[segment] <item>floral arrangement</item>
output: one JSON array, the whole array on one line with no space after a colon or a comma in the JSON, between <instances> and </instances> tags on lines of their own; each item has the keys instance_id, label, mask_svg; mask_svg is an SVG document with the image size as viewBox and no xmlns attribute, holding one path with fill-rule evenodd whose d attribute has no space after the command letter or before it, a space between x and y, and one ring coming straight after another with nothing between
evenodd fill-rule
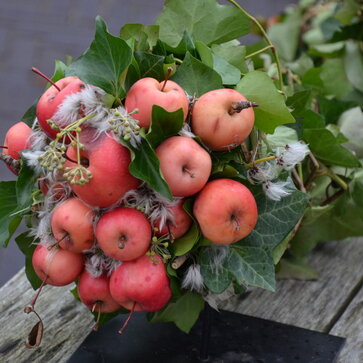
<instances>
[{"instance_id":1,"label":"floral arrangement","mask_svg":"<svg viewBox=\"0 0 363 363\"><path fill-rule=\"evenodd\" d=\"M219 301L253 286L275 291L275 272L285 277L310 278L317 276L306 263L306 254L321 240L362 234L362 123L363 80L361 46L356 29L361 27L361 4L357 1L301 1L300 6L288 8L282 16L268 19L264 26L234 1L222 6L215 0L167 0L155 25L127 24L122 27L119 36L111 36L103 19L97 16L95 39L83 55L67 64L56 60L54 75L49 79L36 69L32 70L49 80L48 88L39 99L7 133L1 158L18 177L16 181L0 182L1 217L0 232L2 244L6 246L22 220L26 221L29 231L16 237L16 242L26 257L26 274L37 295L24 312L37 314L40 320L29 335L28 347L40 345L43 324L34 307L43 285L63 286L76 281L75 295L95 313L96 327L120 313L147 310L150 322L171 321L188 333L206 302L217 309ZM263 39L253 45L243 45L239 39L254 31Z\"/></svg>"}]
</instances>

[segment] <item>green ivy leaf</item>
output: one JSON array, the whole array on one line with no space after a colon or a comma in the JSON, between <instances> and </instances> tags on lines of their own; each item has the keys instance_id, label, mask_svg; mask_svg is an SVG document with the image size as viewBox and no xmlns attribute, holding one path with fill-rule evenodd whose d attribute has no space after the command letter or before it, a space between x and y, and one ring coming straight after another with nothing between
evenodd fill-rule
<instances>
[{"instance_id":1,"label":"green ivy leaf","mask_svg":"<svg viewBox=\"0 0 363 363\"><path fill-rule=\"evenodd\" d=\"M152 110L152 120L150 128L146 138L151 146L151 147L156 148L161 142L170 137L177 135L183 126L184 120L184 114L182 109L178 109L177 111L173 112L169 112L157 105L153 105Z\"/></svg>"},{"instance_id":2,"label":"green ivy leaf","mask_svg":"<svg viewBox=\"0 0 363 363\"><path fill-rule=\"evenodd\" d=\"M163 43L165 50L166 51L180 57L184 57L187 52L192 53L190 54L195 55L195 48L194 39L193 39L188 31L185 31L182 38L178 44L177 46L173 47L165 43Z\"/></svg>"},{"instance_id":3,"label":"green ivy leaf","mask_svg":"<svg viewBox=\"0 0 363 363\"><path fill-rule=\"evenodd\" d=\"M289 233L303 215L307 206L308 201L308 197L306 194L296 190L291 194L283 198L279 201L273 201L267 198L260 187L254 187L249 189L251 189L256 200L259 215L257 224L254 230L245 238L238 243L238 245L245 246L254 246L264 248L271 250L281 242Z\"/></svg>"},{"instance_id":4,"label":"green ivy leaf","mask_svg":"<svg viewBox=\"0 0 363 363\"><path fill-rule=\"evenodd\" d=\"M222 263L216 266L214 260L217 252L215 247L210 247L202 248L198 256L198 262L200 266L200 271L203 277L203 281L206 287L212 292L218 294L223 292L231 284L232 278L228 268Z\"/></svg>"},{"instance_id":5,"label":"green ivy leaf","mask_svg":"<svg viewBox=\"0 0 363 363\"><path fill-rule=\"evenodd\" d=\"M319 129L305 129L303 135L305 140L309 145L309 147L316 157L325 163L329 165L335 165L355 168L356 167L360 167L361 165L358 159L350 151L340 144L336 137L332 133L332 132L324 128Z\"/></svg>"},{"instance_id":6,"label":"green ivy leaf","mask_svg":"<svg viewBox=\"0 0 363 363\"><path fill-rule=\"evenodd\" d=\"M28 236L28 232L24 232L14 239L21 251L25 256L25 271L27 278L31 285L34 290L38 289L42 283L42 281L36 274L33 267L32 262L32 256L37 245L34 241L34 237Z\"/></svg>"},{"instance_id":7,"label":"green ivy leaf","mask_svg":"<svg viewBox=\"0 0 363 363\"><path fill-rule=\"evenodd\" d=\"M159 36L159 26L155 25L133 24L125 24L120 30L120 38L126 40L133 38L135 39L135 46L134 51L148 51L154 47L157 43Z\"/></svg>"},{"instance_id":8,"label":"green ivy leaf","mask_svg":"<svg viewBox=\"0 0 363 363\"><path fill-rule=\"evenodd\" d=\"M149 77L157 79L159 81L165 80L164 67L164 63L165 57L144 52L135 52L134 55L135 59L138 64L139 78Z\"/></svg>"},{"instance_id":9,"label":"green ivy leaf","mask_svg":"<svg viewBox=\"0 0 363 363\"><path fill-rule=\"evenodd\" d=\"M174 322L177 327L185 333L189 333L191 329L197 320L201 312L204 307L204 300L200 294L190 292L185 294L175 302L171 302L163 309L152 314L149 314L149 322Z\"/></svg>"},{"instance_id":10,"label":"green ivy leaf","mask_svg":"<svg viewBox=\"0 0 363 363\"><path fill-rule=\"evenodd\" d=\"M131 162L129 168L131 174L135 177L149 184L152 189L170 199L172 199L172 195L168 186L160 171L160 164L156 154L154 150L151 146L146 138L142 137L140 146L139 144L137 149L131 145L130 142L121 139L121 143L129 149L131 154Z\"/></svg>"},{"instance_id":11,"label":"green ivy leaf","mask_svg":"<svg viewBox=\"0 0 363 363\"><path fill-rule=\"evenodd\" d=\"M63 63L63 62L59 60L55 60L55 68L53 76L51 77L52 81L56 82L61 79L65 77L65 74L67 69L67 65ZM51 86L48 82L47 88Z\"/></svg>"},{"instance_id":12,"label":"green ivy leaf","mask_svg":"<svg viewBox=\"0 0 363 363\"><path fill-rule=\"evenodd\" d=\"M97 15L96 22L96 31L94 40L84 54L70 65L67 70L66 75L68 76L72 75L77 76L85 82L99 87L118 98L122 98L125 92L121 83L121 77L124 70L126 70L131 62L132 55L132 51L125 41L108 33L106 24L102 18Z\"/></svg>"},{"instance_id":13,"label":"green ivy leaf","mask_svg":"<svg viewBox=\"0 0 363 363\"><path fill-rule=\"evenodd\" d=\"M195 40L200 40L207 44L217 44L241 37L249 33L250 29L250 20L236 8L232 6L218 4L216 0L201 0L197 1L191 0L167 0L164 5L164 9L157 19L156 24L160 25L160 39L171 46L176 46L181 39L185 30L191 34Z\"/></svg>"},{"instance_id":14,"label":"green ivy leaf","mask_svg":"<svg viewBox=\"0 0 363 363\"><path fill-rule=\"evenodd\" d=\"M259 106L259 107L254 108L255 116L255 125L260 130L267 133L273 133L277 126L295 122L295 120L291 114L285 104L283 96L279 94L273 82L266 73L259 71L252 71L242 78L236 87L236 90L243 94L249 101L256 102Z\"/></svg>"},{"instance_id":15,"label":"green ivy leaf","mask_svg":"<svg viewBox=\"0 0 363 363\"><path fill-rule=\"evenodd\" d=\"M257 247L243 246L238 243L230 245L229 255L223 264L236 279L239 284L246 283L250 285L260 287L271 291L275 291L275 275L274 262L270 253L265 249Z\"/></svg>"},{"instance_id":16,"label":"green ivy leaf","mask_svg":"<svg viewBox=\"0 0 363 363\"><path fill-rule=\"evenodd\" d=\"M38 102L38 98L34 103L25 113L21 118L21 121L25 123L30 127L32 127L33 124L36 117L36 107Z\"/></svg>"},{"instance_id":17,"label":"green ivy leaf","mask_svg":"<svg viewBox=\"0 0 363 363\"><path fill-rule=\"evenodd\" d=\"M349 81L357 90L363 92L363 59L362 54L360 48L360 43L351 41L347 41L345 50L346 49L344 57L344 65L346 74Z\"/></svg>"},{"instance_id":18,"label":"green ivy leaf","mask_svg":"<svg viewBox=\"0 0 363 363\"><path fill-rule=\"evenodd\" d=\"M179 67L177 71L172 78L172 80L179 84L188 94L198 97L207 92L212 90L217 89L223 88L223 84L220 75L211 68L206 65L194 57L189 53L187 53L182 64Z\"/></svg>"}]
</instances>

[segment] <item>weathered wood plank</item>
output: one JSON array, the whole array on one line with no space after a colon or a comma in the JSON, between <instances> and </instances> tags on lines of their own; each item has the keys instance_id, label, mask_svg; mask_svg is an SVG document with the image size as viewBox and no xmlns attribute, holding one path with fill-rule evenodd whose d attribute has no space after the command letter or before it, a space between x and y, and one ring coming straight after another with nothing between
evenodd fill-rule
<instances>
[{"instance_id":1,"label":"weathered wood plank","mask_svg":"<svg viewBox=\"0 0 363 363\"><path fill-rule=\"evenodd\" d=\"M347 337L346 343L338 358L337 363L359 363L363 362L363 288L362 286L359 292L349 305L343 314L333 327L330 333L334 335L343 336Z\"/></svg>"},{"instance_id":2,"label":"weathered wood plank","mask_svg":"<svg viewBox=\"0 0 363 363\"><path fill-rule=\"evenodd\" d=\"M66 362L73 353L91 331L93 316L85 306L75 301L73 295L68 291L75 286L71 285L60 287L45 286L36 305L36 310L43 320L44 326L44 337L40 348L29 350L23 345L32 327L37 321L35 314L24 314L23 309L33 298L34 292L27 280L23 268L0 289L0 334L1 338L0 347L0 362Z\"/></svg>"},{"instance_id":3,"label":"weathered wood plank","mask_svg":"<svg viewBox=\"0 0 363 363\"><path fill-rule=\"evenodd\" d=\"M363 239L356 239L346 242L331 242L324 244L311 255L311 264L320 274L320 278L316 281L300 281L284 280L278 281L276 293L258 289L252 291L247 298L236 297L221 306L221 308L245 314L322 332L328 332L340 308L344 306L348 297L361 280L363 275L363 266L362 262L363 250Z\"/></svg>"}]
</instances>

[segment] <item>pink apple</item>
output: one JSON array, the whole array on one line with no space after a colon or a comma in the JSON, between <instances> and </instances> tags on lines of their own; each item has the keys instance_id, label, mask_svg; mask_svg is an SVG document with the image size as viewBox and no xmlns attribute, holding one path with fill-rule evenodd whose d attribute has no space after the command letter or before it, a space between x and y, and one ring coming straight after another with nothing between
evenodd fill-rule
<instances>
[{"instance_id":1,"label":"pink apple","mask_svg":"<svg viewBox=\"0 0 363 363\"><path fill-rule=\"evenodd\" d=\"M211 158L208 152L204 149L195 141L191 138L182 136L174 136L167 139L157 147L156 152L160 162L160 169L170 189L173 196L183 197L192 195L200 191L207 182L211 172L212 164Z\"/></svg>"},{"instance_id":2,"label":"pink apple","mask_svg":"<svg viewBox=\"0 0 363 363\"><path fill-rule=\"evenodd\" d=\"M192 131L201 138L204 143L211 149L217 151L229 150L241 144L248 137L254 126L254 111L252 106L256 106L256 104L251 103L250 107L245 108L240 111L232 109L236 102L248 101L243 95L237 91L232 89L218 89L209 92L203 95L195 102L192 112Z\"/></svg>"},{"instance_id":3,"label":"pink apple","mask_svg":"<svg viewBox=\"0 0 363 363\"><path fill-rule=\"evenodd\" d=\"M40 98L37 104L36 111L37 118L40 126L47 135L48 136L53 139L57 136L58 131L51 128L47 122L47 120L51 119L57 111L59 107L68 95L82 91L85 87L85 84L77 77L72 76L61 79L55 83L60 90L60 91L53 85L46 90Z\"/></svg>"},{"instance_id":4,"label":"pink apple","mask_svg":"<svg viewBox=\"0 0 363 363\"><path fill-rule=\"evenodd\" d=\"M45 279L47 284L55 286L65 286L76 280L81 273L84 267L84 258L82 254L75 253L62 249L54 248L49 250L42 245L38 245L34 251L32 258L32 264L36 274L43 282Z\"/></svg>"},{"instance_id":5,"label":"pink apple","mask_svg":"<svg viewBox=\"0 0 363 363\"><path fill-rule=\"evenodd\" d=\"M145 254L150 246L152 235L152 231L150 223L143 213L135 209L123 207L120 207L105 213L98 222L96 229L96 237L99 245L105 254L117 260L126 261L132 260Z\"/></svg>"},{"instance_id":6,"label":"pink apple","mask_svg":"<svg viewBox=\"0 0 363 363\"><path fill-rule=\"evenodd\" d=\"M14 125L7 131L3 145L4 147L2 151L4 155L9 155L14 159L19 161L21 154L20 152L27 149L31 146L30 143L29 138L32 132L31 128L23 122L19 122ZM9 166L8 166L11 171L16 175L18 173Z\"/></svg>"},{"instance_id":7,"label":"pink apple","mask_svg":"<svg viewBox=\"0 0 363 363\"><path fill-rule=\"evenodd\" d=\"M183 208L184 199L181 199L177 204L168 208L171 212L173 216L173 219L167 219L166 223L164 224L163 228L160 228L160 220L156 221L155 226L159 229L155 234L158 236L168 235L170 232L172 239L176 239L184 235L189 229L192 223L192 219L189 215Z\"/></svg>"},{"instance_id":8,"label":"pink apple","mask_svg":"<svg viewBox=\"0 0 363 363\"><path fill-rule=\"evenodd\" d=\"M92 206L104 208L112 205L118 201L126 192L139 186L140 181L132 176L129 171L129 166L131 159L130 153L128 149L120 144L110 136L106 135L93 142L85 143L85 149L81 151L81 157L88 170L92 173L92 177L88 183L83 185L71 185L73 191L84 202ZM77 151L75 147L69 147L67 151L67 155L70 160L77 160ZM65 164L66 167L75 167L76 164L68 160Z\"/></svg>"},{"instance_id":9,"label":"pink apple","mask_svg":"<svg viewBox=\"0 0 363 363\"><path fill-rule=\"evenodd\" d=\"M81 300L89 309L93 309L97 312L104 313L110 313L118 310L122 307L116 302L115 302L110 293L109 286L109 279L106 274L96 277L92 276L87 270L84 270L81 275L78 284L78 293Z\"/></svg>"},{"instance_id":10,"label":"pink apple","mask_svg":"<svg viewBox=\"0 0 363 363\"><path fill-rule=\"evenodd\" d=\"M153 78L143 78L134 83L133 85L129 90L126 96L125 106L128 112L131 112L138 108L138 113L133 114L133 117L139 121L139 126L148 129L151 123L152 111L152 106L156 105L160 106L169 112L172 112L182 108L184 113L184 121L187 116L189 105L188 99L183 89L176 83L169 80L160 82Z\"/></svg>"},{"instance_id":11,"label":"pink apple","mask_svg":"<svg viewBox=\"0 0 363 363\"><path fill-rule=\"evenodd\" d=\"M236 181L229 179L218 179L208 183L199 194L196 199L193 208L193 213L198 222L204 236L215 243L222 244L228 244L236 242L247 236L254 228L257 222L258 214L256 202L254 197L248 188Z\"/></svg>"},{"instance_id":12,"label":"pink apple","mask_svg":"<svg viewBox=\"0 0 363 363\"><path fill-rule=\"evenodd\" d=\"M115 301L125 308L131 311L135 303L135 311L144 311L151 312L159 310L168 302L171 296L171 290L169 285L169 281L164 264L159 256L155 256L156 263L152 262L148 256L143 256L135 260L124 262L112 273L110 280L110 292Z\"/></svg>"},{"instance_id":13,"label":"pink apple","mask_svg":"<svg viewBox=\"0 0 363 363\"><path fill-rule=\"evenodd\" d=\"M80 200L76 198L70 198L57 205L53 211L51 217L51 226L53 234L56 240L61 240L59 246L63 248L76 253L80 253L86 250L91 249L94 243L94 239L93 224L94 214L91 208L86 205Z\"/></svg>"}]
</instances>

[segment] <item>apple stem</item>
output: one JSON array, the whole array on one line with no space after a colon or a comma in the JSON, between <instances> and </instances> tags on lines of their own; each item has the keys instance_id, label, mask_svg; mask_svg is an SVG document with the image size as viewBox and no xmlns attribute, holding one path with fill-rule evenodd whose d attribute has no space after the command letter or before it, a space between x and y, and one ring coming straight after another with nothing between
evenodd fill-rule
<instances>
[{"instance_id":1,"label":"apple stem","mask_svg":"<svg viewBox=\"0 0 363 363\"><path fill-rule=\"evenodd\" d=\"M167 228L168 232L168 235L171 243L173 243L175 239L174 238L173 233L172 233L170 225L171 225L171 224L170 220L167 220L166 223Z\"/></svg>"},{"instance_id":2,"label":"apple stem","mask_svg":"<svg viewBox=\"0 0 363 363\"><path fill-rule=\"evenodd\" d=\"M127 319L126 320L123 325L118 332L120 334L122 334L126 328L135 310L136 304L136 300L133 304L132 308L129 314Z\"/></svg>"},{"instance_id":3,"label":"apple stem","mask_svg":"<svg viewBox=\"0 0 363 363\"><path fill-rule=\"evenodd\" d=\"M1 145L0 148L7 149L9 148L6 146Z\"/></svg>"},{"instance_id":4,"label":"apple stem","mask_svg":"<svg viewBox=\"0 0 363 363\"><path fill-rule=\"evenodd\" d=\"M189 174L191 178L195 178L195 174L192 173L188 168L184 167L183 168L183 172L185 172Z\"/></svg>"},{"instance_id":5,"label":"apple stem","mask_svg":"<svg viewBox=\"0 0 363 363\"><path fill-rule=\"evenodd\" d=\"M172 67L168 67L167 69L167 73L165 77L165 79L163 85L161 89L161 91L162 93L164 89L173 69Z\"/></svg>"},{"instance_id":6,"label":"apple stem","mask_svg":"<svg viewBox=\"0 0 363 363\"><path fill-rule=\"evenodd\" d=\"M67 234L66 232L63 237L62 237L58 240L56 240L53 244L48 247L48 250L50 250L56 246L59 245L60 242L69 236L68 232Z\"/></svg>"},{"instance_id":7,"label":"apple stem","mask_svg":"<svg viewBox=\"0 0 363 363\"><path fill-rule=\"evenodd\" d=\"M62 90L56 85L57 84L53 81L47 76L38 69L34 67L32 67L32 71L37 74L44 78L45 79L50 83L60 92Z\"/></svg>"},{"instance_id":8,"label":"apple stem","mask_svg":"<svg viewBox=\"0 0 363 363\"><path fill-rule=\"evenodd\" d=\"M92 330L97 331L99 327L99 325L101 314L101 303L100 301L96 301L93 306L92 309L92 313L94 312L96 308L98 308L97 319L93 327L92 326Z\"/></svg>"},{"instance_id":9,"label":"apple stem","mask_svg":"<svg viewBox=\"0 0 363 363\"><path fill-rule=\"evenodd\" d=\"M232 102L231 106L228 112L231 116L232 115L236 113L240 113L243 109L246 109L252 107L257 107L259 106L257 103L248 101L239 101L237 102Z\"/></svg>"},{"instance_id":10,"label":"apple stem","mask_svg":"<svg viewBox=\"0 0 363 363\"><path fill-rule=\"evenodd\" d=\"M25 313L35 312L34 308L35 306L35 304L42 290L45 285L48 278L48 274L45 279L42 282L42 283L39 288L36 294L30 303L30 304L25 307L24 310Z\"/></svg>"}]
</instances>

